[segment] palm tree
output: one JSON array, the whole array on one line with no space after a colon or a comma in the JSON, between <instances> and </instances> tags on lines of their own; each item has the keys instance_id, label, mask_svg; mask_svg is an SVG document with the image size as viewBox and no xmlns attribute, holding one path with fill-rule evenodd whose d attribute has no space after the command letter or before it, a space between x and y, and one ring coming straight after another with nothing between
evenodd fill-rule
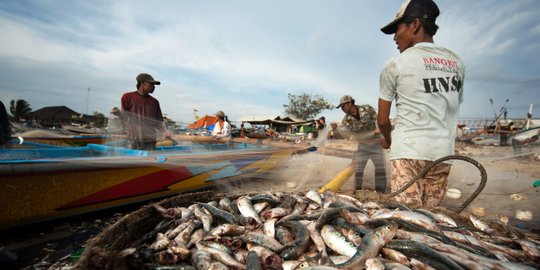
<instances>
[{"instance_id":1,"label":"palm tree","mask_svg":"<svg viewBox=\"0 0 540 270\"><path fill-rule=\"evenodd\" d=\"M18 99L20 100L11 100L10 105L10 111L16 122L19 122L21 118L22 119L27 119L31 118L31 112L32 110L29 104L26 100Z\"/></svg>"}]
</instances>

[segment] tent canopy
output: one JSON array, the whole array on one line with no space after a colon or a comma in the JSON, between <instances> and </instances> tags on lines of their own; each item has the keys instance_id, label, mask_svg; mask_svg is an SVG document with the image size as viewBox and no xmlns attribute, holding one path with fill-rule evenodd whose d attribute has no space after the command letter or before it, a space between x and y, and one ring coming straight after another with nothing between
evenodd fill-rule
<instances>
[{"instance_id":1,"label":"tent canopy","mask_svg":"<svg viewBox=\"0 0 540 270\"><path fill-rule=\"evenodd\" d=\"M206 116L202 117L193 123L187 126L187 128L194 129L202 128L206 128L210 129L210 127L213 127L218 120L218 117L214 116L204 115Z\"/></svg>"}]
</instances>

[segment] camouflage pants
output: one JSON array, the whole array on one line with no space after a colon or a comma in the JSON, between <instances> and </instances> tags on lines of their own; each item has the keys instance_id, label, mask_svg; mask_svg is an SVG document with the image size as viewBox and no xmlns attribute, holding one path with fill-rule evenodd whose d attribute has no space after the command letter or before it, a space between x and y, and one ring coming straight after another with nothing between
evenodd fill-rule
<instances>
[{"instance_id":1,"label":"camouflage pants","mask_svg":"<svg viewBox=\"0 0 540 270\"><path fill-rule=\"evenodd\" d=\"M419 204L425 206L432 207L440 205L444 196L448 176L451 168L451 164L440 163L431 169L424 177L417 180L414 184L404 191L393 198L398 201L406 203ZM396 191L407 184L412 179L417 176L421 170L432 161L408 159L391 160L391 188L392 192Z\"/></svg>"}]
</instances>

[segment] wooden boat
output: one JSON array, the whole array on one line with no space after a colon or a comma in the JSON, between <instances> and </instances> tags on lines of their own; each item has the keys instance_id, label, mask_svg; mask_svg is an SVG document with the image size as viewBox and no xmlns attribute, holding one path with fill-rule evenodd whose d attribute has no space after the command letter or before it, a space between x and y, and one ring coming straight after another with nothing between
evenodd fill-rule
<instances>
[{"instance_id":1,"label":"wooden boat","mask_svg":"<svg viewBox=\"0 0 540 270\"><path fill-rule=\"evenodd\" d=\"M286 161L290 155L304 151L304 149L280 148L264 145L254 145L242 143L237 144L198 144L183 146L163 146L154 151L143 151L93 144L88 144L83 147L60 147L49 145L39 147L4 150L0 150L0 229L90 212L102 209L154 199L184 192L202 189L262 173Z\"/></svg>"},{"instance_id":2,"label":"wooden boat","mask_svg":"<svg viewBox=\"0 0 540 270\"><path fill-rule=\"evenodd\" d=\"M515 144L516 142L523 146L525 145L534 144L538 144L539 140L540 132L540 126L536 126L528 129L523 130L515 134L511 137L511 140L513 140Z\"/></svg>"},{"instance_id":3,"label":"wooden boat","mask_svg":"<svg viewBox=\"0 0 540 270\"><path fill-rule=\"evenodd\" d=\"M33 130L30 131L13 135L14 144L15 146L22 142L27 143L27 142L40 144L44 144L58 146L85 146L88 144L108 144L125 142L126 136L122 134L81 134L69 133L53 130Z\"/></svg>"}]
</instances>

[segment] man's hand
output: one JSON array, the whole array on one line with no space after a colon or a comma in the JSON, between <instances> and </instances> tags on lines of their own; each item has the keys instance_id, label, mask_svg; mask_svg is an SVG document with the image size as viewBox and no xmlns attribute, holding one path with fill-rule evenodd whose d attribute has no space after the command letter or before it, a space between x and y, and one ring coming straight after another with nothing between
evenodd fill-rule
<instances>
[{"instance_id":1,"label":"man's hand","mask_svg":"<svg viewBox=\"0 0 540 270\"><path fill-rule=\"evenodd\" d=\"M380 144L383 149L389 149L391 145L391 142L387 142L387 141L383 136L380 140Z\"/></svg>"}]
</instances>

